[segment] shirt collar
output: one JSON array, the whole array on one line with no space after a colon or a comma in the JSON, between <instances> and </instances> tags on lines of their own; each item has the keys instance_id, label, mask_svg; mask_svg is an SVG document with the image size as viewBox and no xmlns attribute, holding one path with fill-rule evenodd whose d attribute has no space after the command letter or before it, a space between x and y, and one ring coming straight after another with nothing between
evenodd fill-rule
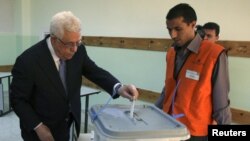
<instances>
[{"instance_id":1,"label":"shirt collar","mask_svg":"<svg viewBox=\"0 0 250 141\"><path fill-rule=\"evenodd\" d=\"M202 41L202 39L199 34L196 34L195 38L193 39L187 47L187 49L191 51L192 52L196 53L197 54L200 47L200 45Z\"/></svg>"},{"instance_id":2,"label":"shirt collar","mask_svg":"<svg viewBox=\"0 0 250 141\"><path fill-rule=\"evenodd\" d=\"M46 41L49 49L54 61L57 62L58 62L60 58L56 55L53 47L51 43L51 37L48 37Z\"/></svg>"},{"instance_id":3,"label":"shirt collar","mask_svg":"<svg viewBox=\"0 0 250 141\"><path fill-rule=\"evenodd\" d=\"M202 39L199 34L196 34L196 35L193 40L189 43L185 45L183 47L185 46L186 49L192 52L197 54L201 43L202 41ZM176 51L180 49L182 49L182 47L180 47L174 46L174 47Z\"/></svg>"}]
</instances>

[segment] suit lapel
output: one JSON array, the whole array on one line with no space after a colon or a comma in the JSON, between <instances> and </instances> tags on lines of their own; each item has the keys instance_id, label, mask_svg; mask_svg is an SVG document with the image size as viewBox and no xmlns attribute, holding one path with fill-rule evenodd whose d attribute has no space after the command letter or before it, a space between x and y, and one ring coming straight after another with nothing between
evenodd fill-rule
<instances>
[{"instance_id":1,"label":"suit lapel","mask_svg":"<svg viewBox=\"0 0 250 141\"><path fill-rule=\"evenodd\" d=\"M66 61L66 74L67 72L66 77L67 87L68 93L68 97L70 100L72 95L69 94L72 92L72 88L75 83L71 81L74 76L76 72L73 71L76 70L71 68L74 68L74 65L80 65L78 64L74 64L73 60L75 59L71 59L71 60Z\"/></svg>"},{"instance_id":2,"label":"suit lapel","mask_svg":"<svg viewBox=\"0 0 250 141\"><path fill-rule=\"evenodd\" d=\"M41 42L37 55L38 54L37 58L38 64L41 68L45 74L55 87L62 96L66 99L67 99L66 93L62 83L57 69L51 54L47 46L46 39Z\"/></svg>"}]
</instances>

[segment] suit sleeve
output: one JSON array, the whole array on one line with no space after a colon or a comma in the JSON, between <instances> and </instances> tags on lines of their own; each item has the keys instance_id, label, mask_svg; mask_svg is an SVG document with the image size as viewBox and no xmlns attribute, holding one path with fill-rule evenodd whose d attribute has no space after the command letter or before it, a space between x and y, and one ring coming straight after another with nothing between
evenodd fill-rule
<instances>
[{"instance_id":1,"label":"suit sleeve","mask_svg":"<svg viewBox=\"0 0 250 141\"><path fill-rule=\"evenodd\" d=\"M116 83L120 83L120 81L114 76L109 72L106 70L105 70L97 65L96 64L93 60L90 59L84 46L82 49L82 50L84 58L83 60L84 60L83 64L82 73L85 77L99 86L109 93L111 96L113 92L113 88ZM116 98L120 96L118 95L114 95L116 96L112 98Z\"/></svg>"},{"instance_id":2,"label":"suit sleeve","mask_svg":"<svg viewBox=\"0 0 250 141\"><path fill-rule=\"evenodd\" d=\"M13 109L19 118L21 122L21 126L29 130L32 130L41 122L36 114L33 109L30 103L31 101L33 84L31 67L32 67L28 60L26 62L22 57L18 57L15 64L14 65L12 71L12 75L13 77L10 88L10 95L11 105Z\"/></svg>"}]
</instances>

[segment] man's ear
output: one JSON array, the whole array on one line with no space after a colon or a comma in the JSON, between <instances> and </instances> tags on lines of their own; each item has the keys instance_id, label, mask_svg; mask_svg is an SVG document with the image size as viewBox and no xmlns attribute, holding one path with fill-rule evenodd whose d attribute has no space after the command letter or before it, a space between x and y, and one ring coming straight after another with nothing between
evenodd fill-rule
<instances>
[{"instance_id":1,"label":"man's ear","mask_svg":"<svg viewBox=\"0 0 250 141\"><path fill-rule=\"evenodd\" d=\"M191 24L192 28L196 28L196 21L193 21L189 24Z\"/></svg>"},{"instance_id":2,"label":"man's ear","mask_svg":"<svg viewBox=\"0 0 250 141\"><path fill-rule=\"evenodd\" d=\"M216 40L218 41L219 40L219 36L220 35L216 36Z\"/></svg>"},{"instance_id":3,"label":"man's ear","mask_svg":"<svg viewBox=\"0 0 250 141\"><path fill-rule=\"evenodd\" d=\"M51 43L54 44L56 42L57 38L56 37L52 35L51 37L50 35L51 41Z\"/></svg>"}]
</instances>

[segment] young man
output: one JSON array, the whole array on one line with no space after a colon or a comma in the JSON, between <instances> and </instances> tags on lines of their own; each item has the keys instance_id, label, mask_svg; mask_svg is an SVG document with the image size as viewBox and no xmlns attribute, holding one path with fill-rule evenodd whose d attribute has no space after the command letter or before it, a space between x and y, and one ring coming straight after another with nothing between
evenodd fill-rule
<instances>
[{"instance_id":1,"label":"young man","mask_svg":"<svg viewBox=\"0 0 250 141\"><path fill-rule=\"evenodd\" d=\"M82 82L82 76L84 76L101 87L115 98L121 96L130 99L137 99L139 93L133 85L123 85L113 76L107 71L99 67L91 60L87 54L85 46L81 42L81 25L80 20L69 11L63 11L53 16L50 26L50 35L30 48L25 51L17 58L12 71L13 78L11 86L11 103L14 110L20 120L20 125L22 137L25 141L69 141L69 132L72 122L75 122L77 134L79 136L80 128L81 111L80 94L80 90Z\"/></svg>"},{"instance_id":2,"label":"young man","mask_svg":"<svg viewBox=\"0 0 250 141\"><path fill-rule=\"evenodd\" d=\"M225 49L219 45L203 39L195 31L196 23L197 19L195 11L190 5L181 3L170 9L166 17L166 24L170 35L174 42L172 47L168 50L166 60L167 61L165 85L165 94L162 101L160 99L156 105L163 109L167 113L171 115L179 121L186 125L190 132L191 136L190 141L206 141L208 133L208 124L231 124L231 113L230 111L228 94L229 90L229 81L228 74L227 57L225 53Z\"/></svg>"},{"instance_id":3,"label":"young man","mask_svg":"<svg viewBox=\"0 0 250 141\"><path fill-rule=\"evenodd\" d=\"M203 29L205 33L204 39L207 40L214 42L214 43L218 41L219 39L220 28L218 24L213 22L207 22L209 23L205 23L203 26Z\"/></svg>"}]
</instances>

